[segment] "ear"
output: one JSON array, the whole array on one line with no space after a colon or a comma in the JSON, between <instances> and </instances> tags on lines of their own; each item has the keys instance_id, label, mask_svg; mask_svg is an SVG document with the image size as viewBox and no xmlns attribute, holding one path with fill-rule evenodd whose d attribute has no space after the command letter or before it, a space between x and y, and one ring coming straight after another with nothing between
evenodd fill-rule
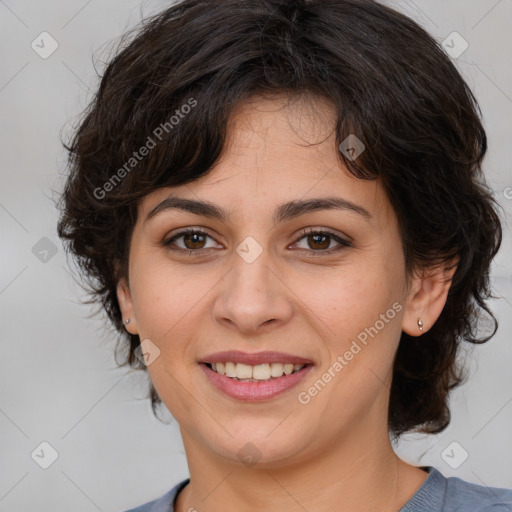
<instances>
[{"instance_id":1,"label":"ear","mask_svg":"<svg viewBox=\"0 0 512 512\"><path fill-rule=\"evenodd\" d=\"M445 305L448 294L459 259L457 256L454 260L448 261L436 266L422 271L414 276L410 284L409 291L406 301L405 312L402 319L402 330L406 333L412 336L420 336L429 330L439 317ZM419 318L423 324L423 329L420 331L418 323Z\"/></svg>"},{"instance_id":2,"label":"ear","mask_svg":"<svg viewBox=\"0 0 512 512\"><path fill-rule=\"evenodd\" d=\"M126 329L130 334L139 335L138 331L131 294L128 283L125 277L122 277L118 282L116 290L118 300L122 315L123 321L130 319L129 323L124 325Z\"/></svg>"}]
</instances>

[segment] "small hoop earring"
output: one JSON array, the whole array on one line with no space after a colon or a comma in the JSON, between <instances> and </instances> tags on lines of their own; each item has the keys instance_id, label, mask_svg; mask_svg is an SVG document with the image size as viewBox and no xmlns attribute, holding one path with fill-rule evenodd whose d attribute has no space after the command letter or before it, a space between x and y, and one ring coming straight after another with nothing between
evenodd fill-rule
<instances>
[{"instance_id":1,"label":"small hoop earring","mask_svg":"<svg viewBox=\"0 0 512 512\"><path fill-rule=\"evenodd\" d=\"M418 318L417 324L418 324L419 331L423 331L423 323L421 319L422 318Z\"/></svg>"},{"instance_id":2,"label":"small hoop earring","mask_svg":"<svg viewBox=\"0 0 512 512\"><path fill-rule=\"evenodd\" d=\"M130 318L129 318L125 320L124 319L124 324L129 324L130 322Z\"/></svg>"}]
</instances>

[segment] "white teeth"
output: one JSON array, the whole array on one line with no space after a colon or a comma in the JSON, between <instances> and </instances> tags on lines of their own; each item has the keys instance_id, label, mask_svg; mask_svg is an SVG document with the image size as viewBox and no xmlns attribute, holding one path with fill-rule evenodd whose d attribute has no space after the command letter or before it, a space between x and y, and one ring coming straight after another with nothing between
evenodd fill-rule
<instances>
[{"instance_id":1,"label":"white teeth","mask_svg":"<svg viewBox=\"0 0 512 512\"><path fill-rule=\"evenodd\" d=\"M236 363L236 377L239 379L249 379L253 377L253 370L252 366L240 363Z\"/></svg>"},{"instance_id":2,"label":"white teeth","mask_svg":"<svg viewBox=\"0 0 512 512\"><path fill-rule=\"evenodd\" d=\"M226 362L225 365L225 375L229 377L236 377L236 364L231 362Z\"/></svg>"},{"instance_id":3,"label":"white teeth","mask_svg":"<svg viewBox=\"0 0 512 512\"><path fill-rule=\"evenodd\" d=\"M285 366L281 363L272 363L270 366L270 372L272 377L281 377L283 374L283 366Z\"/></svg>"},{"instance_id":4,"label":"white teeth","mask_svg":"<svg viewBox=\"0 0 512 512\"><path fill-rule=\"evenodd\" d=\"M210 363L213 371L231 378L236 378L240 380L261 381L268 380L272 378L276 378L300 371L305 365L288 363L266 363L253 366L241 363L225 362Z\"/></svg>"},{"instance_id":5,"label":"white teeth","mask_svg":"<svg viewBox=\"0 0 512 512\"><path fill-rule=\"evenodd\" d=\"M253 378L257 380L265 380L270 379L271 375L271 369L269 364L262 364L252 367L252 378Z\"/></svg>"}]
</instances>

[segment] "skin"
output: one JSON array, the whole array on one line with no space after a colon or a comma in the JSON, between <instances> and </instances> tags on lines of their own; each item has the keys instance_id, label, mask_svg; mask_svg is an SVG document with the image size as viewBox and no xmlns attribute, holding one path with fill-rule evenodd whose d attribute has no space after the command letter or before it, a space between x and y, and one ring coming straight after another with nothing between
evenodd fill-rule
<instances>
[{"instance_id":1,"label":"skin","mask_svg":"<svg viewBox=\"0 0 512 512\"><path fill-rule=\"evenodd\" d=\"M176 512L234 510L343 512L396 511L414 494L428 476L426 472L396 457L388 436L387 415L393 360L402 330L414 336L421 335L416 321L421 317L426 333L443 310L452 276L439 269L407 276L397 218L379 181L356 180L338 161L334 132L335 119L331 104L319 98L301 98L289 104L284 96L254 97L239 106L230 119L228 143L220 160L206 176L186 185L156 190L141 201L130 247L128 280L119 280L118 298L128 331L152 342L161 352L147 369L161 398L180 426L192 481L177 497ZM196 362L209 353L232 349L250 352L277 350L311 359L316 365L300 385L274 398L257 403L234 400L212 387ZM396 302L403 307L308 404L301 404L296 396L313 385L363 330L374 324ZM370 220L351 210L322 209L276 224L271 219L276 207L286 201L334 196L354 202L372 214ZM144 223L147 213L170 194L181 198L208 201L229 211L229 220L223 221L175 209L164 210ZM250 264L238 255L236 247L249 235L263 248L259 257ZM205 229L209 236L196 242L183 237L174 240L176 251L161 244L186 227ZM249 442L257 447L261 457L256 465L244 465L236 454ZM329 236L327 241L299 233L307 226L351 240L347 248ZM206 248L208 252L197 257L178 250L186 247L192 250Z\"/></svg>"}]
</instances>

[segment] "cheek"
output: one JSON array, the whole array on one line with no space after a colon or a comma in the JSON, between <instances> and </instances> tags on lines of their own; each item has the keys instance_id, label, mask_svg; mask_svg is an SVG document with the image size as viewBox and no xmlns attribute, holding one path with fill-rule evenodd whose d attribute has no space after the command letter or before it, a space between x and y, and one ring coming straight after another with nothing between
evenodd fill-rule
<instances>
[{"instance_id":1,"label":"cheek","mask_svg":"<svg viewBox=\"0 0 512 512\"><path fill-rule=\"evenodd\" d=\"M221 284L222 272L200 270L194 266L177 265L160 257L148 257L134 260L132 286L132 294L140 339L148 338L160 348L163 361L172 366L179 360L194 360L195 354L189 353L195 345L189 342L197 335L199 327L204 320L206 309L211 310L213 297Z\"/></svg>"},{"instance_id":2,"label":"cheek","mask_svg":"<svg viewBox=\"0 0 512 512\"><path fill-rule=\"evenodd\" d=\"M133 267L132 291L135 311L140 336L151 340L158 345L163 345L165 340L173 336L182 323L186 323L187 314L198 300L197 295L201 293L202 286L193 280L188 280L168 264L141 259Z\"/></svg>"},{"instance_id":3,"label":"cheek","mask_svg":"<svg viewBox=\"0 0 512 512\"><path fill-rule=\"evenodd\" d=\"M340 269L330 273L320 287L320 281L316 281L316 287L309 283L304 283L301 294L304 301L326 325L330 330L332 335L343 335L344 338L357 335L358 331L376 322L380 314L384 314L400 297L397 276L386 274L380 266L372 266L368 264L361 268Z\"/></svg>"}]
</instances>

